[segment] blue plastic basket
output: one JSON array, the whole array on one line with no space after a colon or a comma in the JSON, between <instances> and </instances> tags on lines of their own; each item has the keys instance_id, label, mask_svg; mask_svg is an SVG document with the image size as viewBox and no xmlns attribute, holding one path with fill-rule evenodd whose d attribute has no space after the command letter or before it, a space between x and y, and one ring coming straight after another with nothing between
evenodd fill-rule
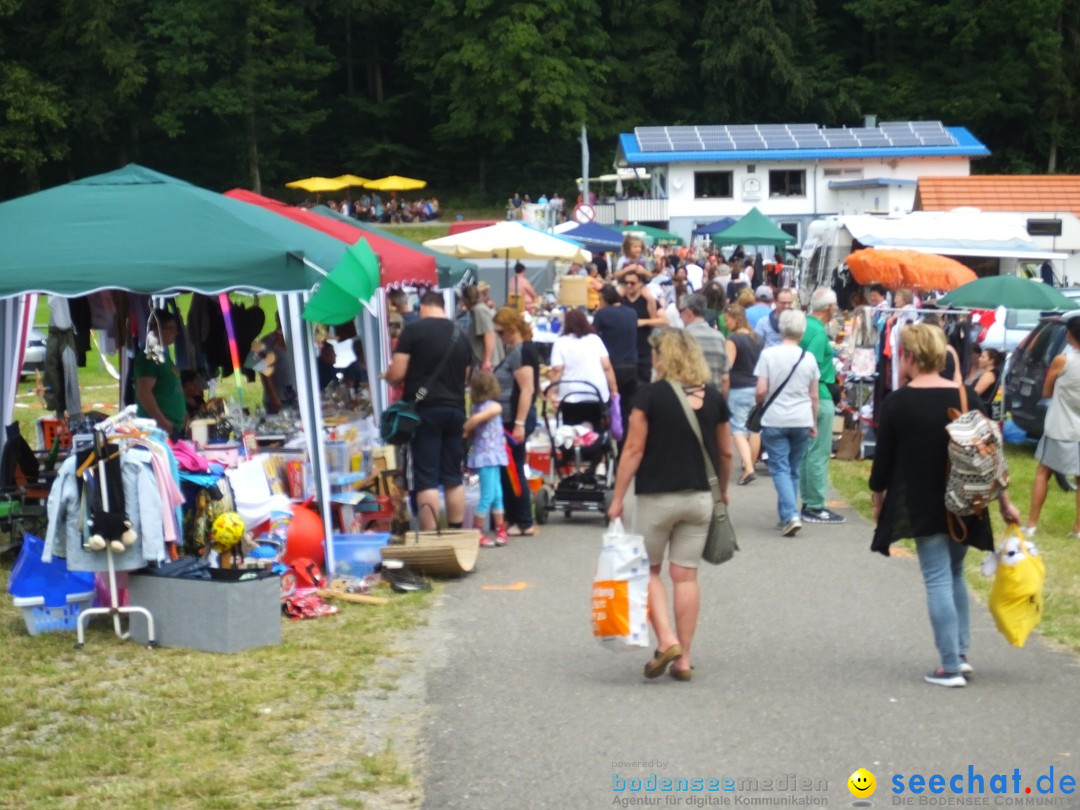
<instances>
[{"instance_id":1,"label":"blue plastic basket","mask_svg":"<svg viewBox=\"0 0 1080 810\"><path fill-rule=\"evenodd\" d=\"M92 604L94 592L79 594L69 594L65 605L57 607L46 606L44 597L13 598L13 604L21 610L28 632L32 637L44 632L72 631L76 630L80 613Z\"/></svg>"},{"instance_id":2,"label":"blue plastic basket","mask_svg":"<svg viewBox=\"0 0 1080 810\"><path fill-rule=\"evenodd\" d=\"M332 538L334 566L330 574L360 576L374 572L375 568L381 561L381 548L387 545L391 537L391 533L376 533L345 534L334 534Z\"/></svg>"},{"instance_id":3,"label":"blue plastic basket","mask_svg":"<svg viewBox=\"0 0 1080 810\"><path fill-rule=\"evenodd\" d=\"M55 557L48 563L43 563L41 559L44 548L43 540L28 533L24 537L21 551L8 581L8 592L18 600L23 600L24 604L37 604L64 609L70 601L70 595L81 595L94 590L94 576L90 572L68 572L65 558ZM28 599L41 599L39 602L27 603Z\"/></svg>"}]
</instances>

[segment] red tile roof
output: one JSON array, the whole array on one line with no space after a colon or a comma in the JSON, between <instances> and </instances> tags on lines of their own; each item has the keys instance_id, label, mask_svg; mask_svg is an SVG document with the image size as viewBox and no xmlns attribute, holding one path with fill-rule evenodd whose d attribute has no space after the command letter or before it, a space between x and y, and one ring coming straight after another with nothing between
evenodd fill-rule
<instances>
[{"instance_id":1,"label":"red tile roof","mask_svg":"<svg viewBox=\"0 0 1080 810\"><path fill-rule=\"evenodd\" d=\"M1080 217L1080 175L979 175L960 177L919 177L914 210L943 211L964 206L970 206L986 211L1036 212L1043 213L1071 212Z\"/></svg>"}]
</instances>

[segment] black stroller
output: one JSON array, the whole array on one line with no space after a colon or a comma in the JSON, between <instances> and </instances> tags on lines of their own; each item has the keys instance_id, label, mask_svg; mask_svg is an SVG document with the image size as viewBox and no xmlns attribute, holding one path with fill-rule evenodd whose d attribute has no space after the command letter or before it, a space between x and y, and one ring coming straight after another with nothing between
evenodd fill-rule
<instances>
[{"instance_id":1,"label":"black stroller","mask_svg":"<svg viewBox=\"0 0 1080 810\"><path fill-rule=\"evenodd\" d=\"M550 401L545 397L542 409L542 417L551 445L551 463L542 485L535 498L537 523L547 523L547 512L562 510L565 517L570 518L574 511L601 513L606 517L615 478L618 452L617 444L611 430L609 403L604 402L598 387L586 381L561 380L552 387L572 385L576 388L554 410L554 420L549 418ZM597 435L593 442L586 444L561 436L561 428L582 425L588 423Z\"/></svg>"}]
</instances>

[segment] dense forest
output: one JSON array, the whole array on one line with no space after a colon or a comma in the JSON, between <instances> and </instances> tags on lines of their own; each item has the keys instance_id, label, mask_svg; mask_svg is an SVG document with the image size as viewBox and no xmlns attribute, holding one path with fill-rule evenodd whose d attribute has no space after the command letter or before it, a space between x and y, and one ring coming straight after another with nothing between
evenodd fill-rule
<instances>
[{"instance_id":1,"label":"dense forest","mask_svg":"<svg viewBox=\"0 0 1080 810\"><path fill-rule=\"evenodd\" d=\"M579 173L579 125L588 125L593 174L612 165L616 133L647 124L807 122L859 126L865 113L883 120L934 119L967 127L992 150L992 157L974 164L978 172L1080 172L1080 0L425 0L409 4L384 0L0 0L0 199L136 161L210 188L247 187L275 194L287 180L314 174L409 175L427 178L436 190L481 204L496 204L515 190L565 189Z\"/></svg>"}]
</instances>

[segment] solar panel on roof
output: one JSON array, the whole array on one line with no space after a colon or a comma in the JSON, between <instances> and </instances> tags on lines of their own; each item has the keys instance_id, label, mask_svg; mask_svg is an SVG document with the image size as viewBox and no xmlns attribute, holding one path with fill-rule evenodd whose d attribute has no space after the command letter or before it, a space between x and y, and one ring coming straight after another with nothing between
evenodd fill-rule
<instances>
[{"instance_id":1,"label":"solar panel on roof","mask_svg":"<svg viewBox=\"0 0 1080 810\"><path fill-rule=\"evenodd\" d=\"M730 136L743 135L757 135L757 128L753 125L731 125L727 128Z\"/></svg>"},{"instance_id":2,"label":"solar panel on roof","mask_svg":"<svg viewBox=\"0 0 1080 810\"><path fill-rule=\"evenodd\" d=\"M828 147L828 143L824 137L818 134L800 133L796 137L796 148L804 149L817 148L824 148Z\"/></svg>"},{"instance_id":3,"label":"solar panel on roof","mask_svg":"<svg viewBox=\"0 0 1080 810\"><path fill-rule=\"evenodd\" d=\"M792 133L801 132L818 132L820 129L819 125L815 124L789 124L788 128Z\"/></svg>"},{"instance_id":4,"label":"solar panel on roof","mask_svg":"<svg viewBox=\"0 0 1080 810\"><path fill-rule=\"evenodd\" d=\"M717 137L726 137L727 131L727 127L716 125L710 125L708 126L698 126L696 129L698 133L703 139L708 136Z\"/></svg>"},{"instance_id":5,"label":"solar panel on roof","mask_svg":"<svg viewBox=\"0 0 1080 810\"><path fill-rule=\"evenodd\" d=\"M932 131L943 131L945 126L939 121L922 121L918 122L911 122L912 129L917 132Z\"/></svg>"},{"instance_id":6,"label":"solar panel on roof","mask_svg":"<svg viewBox=\"0 0 1080 810\"><path fill-rule=\"evenodd\" d=\"M908 134L890 134L889 139L893 146L902 147L915 147L923 145L920 139L914 134L909 132Z\"/></svg>"},{"instance_id":7,"label":"solar panel on roof","mask_svg":"<svg viewBox=\"0 0 1080 810\"><path fill-rule=\"evenodd\" d=\"M951 146L955 145L954 139L947 133L937 133L931 134L928 133L920 135L923 146Z\"/></svg>"}]
</instances>

